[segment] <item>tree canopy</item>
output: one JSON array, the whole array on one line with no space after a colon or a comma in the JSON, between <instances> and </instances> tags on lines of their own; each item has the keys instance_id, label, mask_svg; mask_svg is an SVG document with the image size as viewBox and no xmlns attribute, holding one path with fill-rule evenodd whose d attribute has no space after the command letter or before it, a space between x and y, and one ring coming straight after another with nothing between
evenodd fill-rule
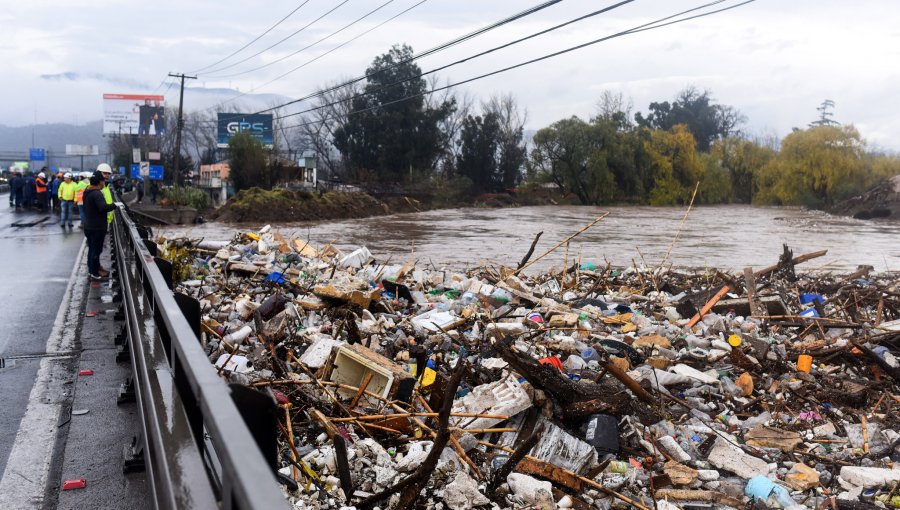
<instances>
[{"instance_id":1,"label":"tree canopy","mask_svg":"<svg viewBox=\"0 0 900 510\"><path fill-rule=\"evenodd\" d=\"M413 49L406 45L395 45L386 53L375 58L367 70L367 83L362 92L352 98L352 115L334 132L334 144L358 176L370 175L385 181L398 182L414 170L430 170L441 152L439 123L455 109L455 101L451 100L442 103L435 108L427 107L424 98L427 82L421 78L421 69L412 61Z\"/></svg>"}]
</instances>

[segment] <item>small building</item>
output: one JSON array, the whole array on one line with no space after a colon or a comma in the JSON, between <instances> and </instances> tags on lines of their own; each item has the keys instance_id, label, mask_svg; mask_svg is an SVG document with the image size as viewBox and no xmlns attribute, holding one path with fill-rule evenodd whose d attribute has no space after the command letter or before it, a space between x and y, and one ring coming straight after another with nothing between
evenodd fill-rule
<instances>
[{"instance_id":1,"label":"small building","mask_svg":"<svg viewBox=\"0 0 900 510\"><path fill-rule=\"evenodd\" d=\"M298 169L300 185L302 187L313 189L317 189L317 159L314 152L304 152L303 157L298 159Z\"/></svg>"},{"instance_id":2,"label":"small building","mask_svg":"<svg viewBox=\"0 0 900 510\"><path fill-rule=\"evenodd\" d=\"M226 201L229 195L229 185L230 165L226 162L210 164L200 166L198 187L207 191L215 204L220 205Z\"/></svg>"}]
</instances>

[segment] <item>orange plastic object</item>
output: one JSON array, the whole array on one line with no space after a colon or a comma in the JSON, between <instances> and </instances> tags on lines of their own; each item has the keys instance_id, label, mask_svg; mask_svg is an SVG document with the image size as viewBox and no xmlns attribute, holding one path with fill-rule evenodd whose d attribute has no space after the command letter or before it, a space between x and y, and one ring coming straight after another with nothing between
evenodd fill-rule
<instances>
[{"instance_id":1,"label":"orange plastic object","mask_svg":"<svg viewBox=\"0 0 900 510\"><path fill-rule=\"evenodd\" d=\"M797 365L798 371L806 373L810 373L813 358L810 355L802 354L798 356Z\"/></svg>"}]
</instances>

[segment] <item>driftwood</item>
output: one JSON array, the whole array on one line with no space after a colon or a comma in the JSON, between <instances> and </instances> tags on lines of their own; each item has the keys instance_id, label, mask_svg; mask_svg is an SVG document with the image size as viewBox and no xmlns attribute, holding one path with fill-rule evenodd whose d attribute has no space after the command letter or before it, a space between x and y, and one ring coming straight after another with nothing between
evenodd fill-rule
<instances>
[{"instance_id":1,"label":"driftwood","mask_svg":"<svg viewBox=\"0 0 900 510\"><path fill-rule=\"evenodd\" d=\"M594 383L576 382L563 375L556 367L540 363L530 356L524 355L511 346L507 340L496 344L497 353L517 372L523 376L533 387L546 393L560 408L564 416L583 416L586 411L583 407L589 407L591 413L601 412L618 416L625 412L631 399L625 392L616 390L613 386Z\"/></svg>"},{"instance_id":2,"label":"driftwood","mask_svg":"<svg viewBox=\"0 0 900 510\"><path fill-rule=\"evenodd\" d=\"M534 239L531 244L529 249L523 258L518 265L516 269L521 269L529 260L533 254L535 247L543 233L543 231L539 231L536 235Z\"/></svg>"},{"instance_id":3,"label":"driftwood","mask_svg":"<svg viewBox=\"0 0 900 510\"><path fill-rule=\"evenodd\" d=\"M518 446L501 468L496 471L487 486L486 492L490 495L495 494L498 487L504 483L509 475L516 467L519 463L536 444L539 441L541 430L536 430Z\"/></svg>"}]
</instances>

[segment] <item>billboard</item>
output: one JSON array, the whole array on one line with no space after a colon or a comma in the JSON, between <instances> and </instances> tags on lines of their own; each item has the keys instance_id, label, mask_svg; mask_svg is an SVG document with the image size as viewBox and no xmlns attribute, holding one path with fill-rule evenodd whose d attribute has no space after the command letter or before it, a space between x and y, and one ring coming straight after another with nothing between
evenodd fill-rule
<instances>
[{"instance_id":1,"label":"billboard","mask_svg":"<svg viewBox=\"0 0 900 510\"><path fill-rule=\"evenodd\" d=\"M95 145L86 145L70 144L66 144L66 155L85 156L94 156L99 155L99 146Z\"/></svg>"},{"instance_id":2,"label":"billboard","mask_svg":"<svg viewBox=\"0 0 900 510\"><path fill-rule=\"evenodd\" d=\"M267 148L273 147L273 118L272 114L257 114L223 113L219 112L217 119L217 146L220 148L227 148L229 140L236 134L243 132L247 132L260 140L263 145Z\"/></svg>"},{"instance_id":3,"label":"billboard","mask_svg":"<svg viewBox=\"0 0 900 510\"><path fill-rule=\"evenodd\" d=\"M127 94L103 94L104 119L103 124L103 134L124 134L158 136L164 135L166 130L165 119L165 98L161 95Z\"/></svg>"}]
</instances>

